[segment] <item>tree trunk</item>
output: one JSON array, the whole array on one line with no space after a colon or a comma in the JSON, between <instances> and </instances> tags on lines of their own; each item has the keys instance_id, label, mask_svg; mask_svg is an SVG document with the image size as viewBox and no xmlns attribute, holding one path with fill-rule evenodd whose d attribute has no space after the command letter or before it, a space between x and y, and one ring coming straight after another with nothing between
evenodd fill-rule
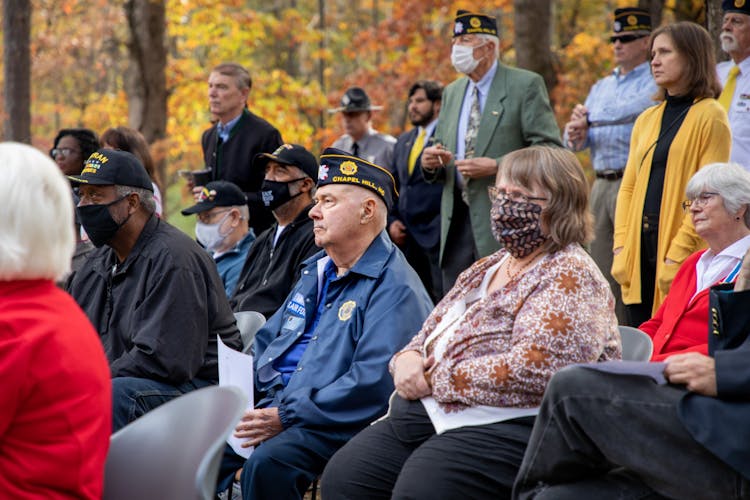
<instances>
[{"instance_id":1,"label":"tree trunk","mask_svg":"<svg viewBox=\"0 0 750 500\"><path fill-rule=\"evenodd\" d=\"M638 7L645 9L650 12L653 29L655 29L660 26L662 20L662 16L665 0L638 0Z\"/></svg>"},{"instance_id":2,"label":"tree trunk","mask_svg":"<svg viewBox=\"0 0 750 500\"><path fill-rule=\"evenodd\" d=\"M128 0L125 4L125 12L130 33L130 40L128 44L129 58L129 70L125 76L125 87L128 97L128 120L131 127L139 130L150 144L166 138L167 110L166 67L167 61L165 4L163 0ZM155 155L155 162L157 181L165 178L166 163L159 155Z\"/></svg>"},{"instance_id":3,"label":"tree trunk","mask_svg":"<svg viewBox=\"0 0 750 500\"><path fill-rule=\"evenodd\" d=\"M3 0L4 80L5 84L4 95L5 112L4 117L4 139L31 144L30 117L30 75L31 71L30 46L31 5L29 0Z\"/></svg>"},{"instance_id":4,"label":"tree trunk","mask_svg":"<svg viewBox=\"0 0 750 500\"><path fill-rule=\"evenodd\" d=\"M723 61L729 58L728 54L722 50L719 37L722 28L723 12L721 6L721 0L706 0L706 12L707 28L711 36L715 43L715 48L717 61Z\"/></svg>"},{"instance_id":5,"label":"tree trunk","mask_svg":"<svg viewBox=\"0 0 750 500\"><path fill-rule=\"evenodd\" d=\"M549 92L557 85L557 77L554 58L550 49L551 43L551 0L514 0L515 22L515 37L514 44L518 66L539 73L544 79Z\"/></svg>"}]
</instances>

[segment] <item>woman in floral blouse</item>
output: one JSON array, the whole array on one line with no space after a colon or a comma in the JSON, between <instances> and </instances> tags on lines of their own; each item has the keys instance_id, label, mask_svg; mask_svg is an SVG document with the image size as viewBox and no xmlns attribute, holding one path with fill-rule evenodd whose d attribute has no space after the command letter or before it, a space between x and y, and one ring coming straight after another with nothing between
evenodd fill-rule
<instances>
[{"instance_id":1,"label":"woman in floral blouse","mask_svg":"<svg viewBox=\"0 0 750 500\"><path fill-rule=\"evenodd\" d=\"M390 361L396 389L388 416L360 433L334 455L325 471L322 483L323 498L508 498L547 383L551 375L566 365L620 358L621 351L613 298L605 279L582 246L591 238L591 216L587 208L588 184L576 157L563 149L535 146L507 154L500 163L495 187L490 189L492 230L503 249L471 265L426 320L420 332Z\"/></svg>"}]
</instances>

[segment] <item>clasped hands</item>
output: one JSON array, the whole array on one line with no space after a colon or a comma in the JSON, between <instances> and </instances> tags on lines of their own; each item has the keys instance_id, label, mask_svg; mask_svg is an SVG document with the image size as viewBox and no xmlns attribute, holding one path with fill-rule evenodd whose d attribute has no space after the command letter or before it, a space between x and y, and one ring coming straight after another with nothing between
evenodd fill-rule
<instances>
[{"instance_id":1,"label":"clasped hands","mask_svg":"<svg viewBox=\"0 0 750 500\"><path fill-rule=\"evenodd\" d=\"M431 371L435 363L434 355L424 358L418 351L406 351L396 357L394 364L394 384L398 395L404 399L409 400L415 400L423 397L428 396L432 393L431 380Z\"/></svg>"}]
</instances>

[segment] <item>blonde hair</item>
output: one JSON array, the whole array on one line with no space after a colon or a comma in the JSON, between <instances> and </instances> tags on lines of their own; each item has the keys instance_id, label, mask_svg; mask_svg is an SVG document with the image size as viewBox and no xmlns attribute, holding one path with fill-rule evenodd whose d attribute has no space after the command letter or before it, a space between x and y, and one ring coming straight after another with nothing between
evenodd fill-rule
<instances>
[{"instance_id":1,"label":"blonde hair","mask_svg":"<svg viewBox=\"0 0 750 500\"><path fill-rule=\"evenodd\" d=\"M36 279L59 279L69 272L75 245L72 191L70 185L56 164L43 153L27 145L11 142L1 142L0 147L0 163L3 167L3 180L0 184L0 198L5 204L0 222L0 281Z\"/></svg>"},{"instance_id":2,"label":"blonde hair","mask_svg":"<svg viewBox=\"0 0 750 500\"><path fill-rule=\"evenodd\" d=\"M593 238L593 217L588 208L588 183L580 163L574 154L564 149L545 146L532 146L506 154L499 165L498 176L532 191L537 184L545 193L548 201L541 215L541 221L547 229L549 238L544 246L546 251L554 252L563 248L572 243L586 244Z\"/></svg>"}]
</instances>

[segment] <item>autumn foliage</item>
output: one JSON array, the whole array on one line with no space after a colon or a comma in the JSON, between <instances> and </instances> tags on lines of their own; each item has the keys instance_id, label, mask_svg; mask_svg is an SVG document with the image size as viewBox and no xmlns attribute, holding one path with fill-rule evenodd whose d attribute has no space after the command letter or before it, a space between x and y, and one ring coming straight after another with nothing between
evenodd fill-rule
<instances>
[{"instance_id":1,"label":"autumn foliage","mask_svg":"<svg viewBox=\"0 0 750 500\"><path fill-rule=\"evenodd\" d=\"M353 84L365 87L374 102L385 106L385 110L374 115L374 127L395 135L407 128L405 102L408 88L416 79L429 78L448 83L457 76L449 61L452 19L457 8L476 9L475 2L440 0L278 0L274 2L230 0L166 0L168 56L167 68L168 108L167 139L152 146L154 155L167 161L167 184L179 183L177 169L202 167L200 135L210 125L206 99L206 77L213 66L224 61L235 61L247 66L254 80L248 106L276 126L286 141L303 144L317 154L340 133L338 117L326 111L336 106L344 90ZM127 124L127 102L122 79L128 70L127 49L129 35L124 16L124 0L34 0L32 30L32 143L46 151L59 128L85 126L100 132L108 127ZM559 123L564 124L574 103L584 100L590 85L610 69L611 52L606 42L609 26L608 2L555 1L555 51L559 84L551 93ZM490 0L481 3L481 9L498 17L502 38L502 59L514 64L512 0ZM176 212L186 201L180 189L168 198L168 213Z\"/></svg>"}]
</instances>

